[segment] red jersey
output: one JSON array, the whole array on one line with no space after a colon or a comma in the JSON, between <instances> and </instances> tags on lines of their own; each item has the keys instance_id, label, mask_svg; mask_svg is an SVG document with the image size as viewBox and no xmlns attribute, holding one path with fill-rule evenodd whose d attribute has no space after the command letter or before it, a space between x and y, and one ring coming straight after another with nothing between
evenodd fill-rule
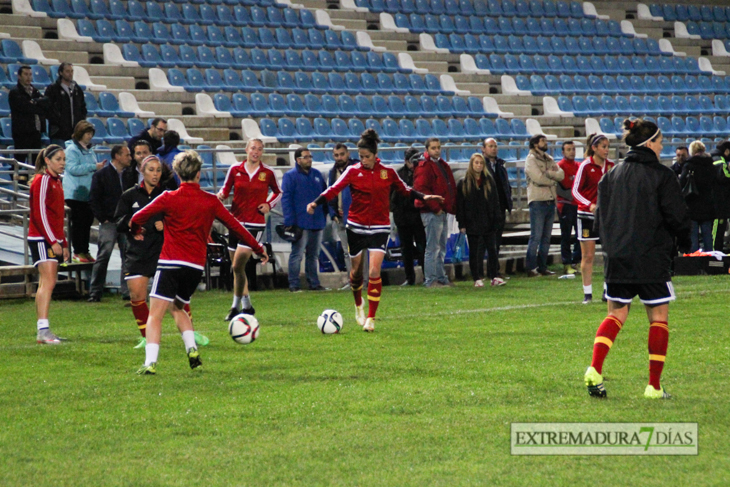
<instances>
[{"instance_id":1,"label":"red jersey","mask_svg":"<svg viewBox=\"0 0 730 487\"><path fill-rule=\"evenodd\" d=\"M68 247L64 232L64 220L65 214L63 186L60 177L44 173L34 177L29 190L30 200L30 215L28 239L34 241L46 240L50 246L58 242L63 247Z\"/></svg>"},{"instance_id":2,"label":"red jersey","mask_svg":"<svg viewBox=\"0 0 730 487\"><path fill-rule=\"evenodd\" d=\"M214 219L221 221L227 228L256 253L261 253L264 249L232 214L226 209L216 196L201 190L198 183L184 182L177 190L164 192L132 217L132 234L139 234L142 227L153 215L163 214L164 222L164 242L157 265L185 266L203 270L207 254L207 241Z\"/></svg>"},{"instance_id":3,"label":"red jersey","mask_svg":"<svg viewBox=\"0 0 730 487\"><path fill-rule=\"evenodd\" d=\"M602 167L594 163L592 156L581 163L575 177L572 192L574 198L578 205L578 214L592 217L593 214L590 209L591 204L595 204L597 200L598 190L598 184L605 173L607 173L615 164L607 159Z\"/></svg>"},{"instance_id":4,"label":"red jersey","mask_svg":"<svg viewBox=\"0 0 730 487\"><path fill-rule=\"evenodd\" d=\"M345 187L350 186L352 200L347 219L347 225L353 232L363 234L390 233L390 198L391 188L406 196L410 196L413 190L403 182L394 169L385 166L377 159L372 169L366 169L359 163L349 166L336 182L321 194L328 201L334 199Z\"/></svg>"},{"instance_id":5,"label":"red jersey","mask_svg":"<svg viewBox=\"0 0 730 487\"><path fill-rule=\"evenodd\" d=\"M222 189L223 196L227 198L233 188L234 197L231 209L232 214L240 221L253 227L265 227L265 216L256 209L263 203L267 203L272 208L281 200L281 192L272 169L261 163L253 173L248 173L245 167L245 161L230 167L226 176L225 182Z\"/></svg>"},{"instance_id":6,"label":"red jersey","mask_svg":"<svg viewBox=\"0 0 730 487\"><path fill-rule=\"evenodd\" d=\"M579 167L579 163L574 160L564 158L556 164L563 170L565 175L563 180L559 183L565 190L572 190L575 177ZM561 209L563 204L576 205L576 203L571 197L570 201L559 194L557 196L557 202L559 210Z\"/></svg>"}]
</instances>

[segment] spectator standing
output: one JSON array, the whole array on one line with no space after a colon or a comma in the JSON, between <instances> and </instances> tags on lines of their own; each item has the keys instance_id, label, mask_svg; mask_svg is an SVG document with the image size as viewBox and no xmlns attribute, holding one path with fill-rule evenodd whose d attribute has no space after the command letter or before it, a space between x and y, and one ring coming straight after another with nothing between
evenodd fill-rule
<instances>
[{"instance_id":1,"label":"spectator standing","mask_svg":"<svg viewBox=\"0 0 730 487\"><path fill-rule=\"evenodd\" d=\"M499 251L505 226L507 213L511 212L513 207L511 188L504 160L498 157L498 146L495 138L487 138L483 143L482 152L485 158L487 165L487 169L495 181L497 194L499 198L500 210L500 219L497 223L495 234L497 250L497 258L499 258ZM505 279L505 277L500 275L500 278Z\"/></svg>"},{"instance_id":2,"label":"spectator standing","mask_svg":"<svg viewBox=\"0 0 730 487\"><path fill-rule=\"evenodd\" d=\"M445 270L445 257L448 234L447 214L455 214L456 206L456 186L451 168L441 157L441 145L438 138L429 138L426 142L426 151L423 158L415 169L414 174L414 189L423 194L441 196L443 199L415 200L415 206L420 209L421 217L426 232L426 248L424 254L424 287L431 287L451 286Z\"/></svg>"},{"instance_id":3,"label":"spectator standing","mask_svg":"<svg viewBox=\"0 0 730 487\"><path fill-rule=\"evenodd\" d=\"M170 177L174 178L176 185L179 186L180 182L179 178L172 169L172 164L175 156L183 151L179 149L180 138L178 132L171 130L165 132L163 139L163 145L157 150L157 154L164 166L163 175L163 186L165 181L170 179Z\"/></svg>"},{"instance_id":4,"label":"spectator standing","mask_svg":"<svg viewBox=\"0 0 730 487\"><path fill-rule=\"evenodd\" d=\"M693 179L697 193L685 196L685 202L689 209L689 216L691 220L691 245L690 252L694 252L700 249L710 252L713 248L713 226L715 215L715 188L717 184L717 172L713 164L712 157L705 152L705 145L700 141L695 141L690 144L689 152L691 156L683 165L679 181L682 188L689 178Z\"/></svg>"},{"instance_id":5,"label":"spectator standing","mask_svg":"<svg viewBox=\"0 0 730 487\"><path fill-rule=\"evenodd\" d=\"M608 159L609 143L605 135L601 134L590 134L587 139L587 158L579 167L573 186L573 195L578 204L578 239L581 244L582 259L581 264L581 270L584 296L583 305L592 302L592 275L596 244L599 240L599 235L594 229L594 218L598 194L598 184L601 179L615 164Z\"/></svg>"},{"instance_id":6,"label":"spectator standing","mask_svg":"<svg viewBox=\"0 0 730 487\"><path fill-rule=\"evenodd\" d=\"M420 267L424 267L424 255L426 244L426 236L419 209L415 207L413 199L400 194L397 190L393 189L390 195L390 209L393 214L393 219L398 231L402 252L406 281L401 285L415 285L415 278L414 259L418 260ZM422 153L412 147L405 151L405 161L403 166L396 172L405 184L412 188L414 177L414 171Z\"/></svg>"},{"instance_id":7,"label":"spectator standing","mask_svg":"<svg viewBox=\"0 0 730 487\"><path fill-rule=\"evenodd\" d=\"M505 285L505 281L497 276L499 265L497 256L495 232L501 211L497 194L496 183L486 168L486 161L482 154L475 153L471 156L465 177L457 185L456 208L456 217L461 232L467 235L469 247L469 264L475 287L484 287L483 279L484 275L483 263L486 250L488 262L487 274L492 286L500 286Z\"/></svg>"},{"instance_id":8,"label":"spectator standing","mask_svg":"<svg viewBox=\"0 0 730 487\"><path fill-rule=\"evenodd\" d=\"M47 99L43 98L38 90L32 85L33 77L31 67L22 65L17 71L18 81L16 86L8 92L8 101L11 113L12 133L13 143L16 150L27 149L39 150L42 146L41 135L45 132L46 122L45 117L48 110ZM25 162L29 152L18 152L13 156L20 162Z\"/></svg>"},{"instance_id":9,"label":"spectator standing","mask_svg":"<svg viewBox=\"0 0 730 487\"><path fill-rule=\"evenodd\" d=\"M352 201L352 198L349 186L347 186L333 199L329 203L329 213L330 217L333 222L333 226L340 240L344 252L347 252L348 246L347 232L346 229L348 212ZM349 149L344 143L337 143L333 149L334 166L331 169L328 176L328 186L332 186L342 175L349 166L354 165L361 161L351 158ZM349 273L351 268L351 263L349 258L345 255L344 259L347 272ZM347 284L343 289L350 288Z\"/></svg>"},{"instance_id":10,"label":"spectator standing","mask_svg":"<svg viewBox=\"0 0 730 487\"><path fill-rule=\"evenodd\" d=\"M89 252L90 228L94 220L94 216L89 201L92 178L95 172L104 167L106 161L96 162L96 157L91 148L91 141L95 133L95 129L91 123L84 120L77 123L71 140L66 142L66 165L63 185L66 205L71 208L70 222L71 226L71 243L73 247L73 262L89 263L94 261Z\"/></svg>"},{"instance_id":11,"label":"spectator standing","mask_svg":"<svg viewBox=\"0 0 730 487\"><path fill-rule=\"evenodd\" d=\"M76 125L87 117L87 109L83 91L73 79L74 68L71 63L63 62L59 67L57 80L46 88L45 95L49 101L49 135L51 143L63 145L72 138Z\"/></svg>"},{"instance_id":12,"label":"spectator standing","mask_svg":"<svg viewBox=\"0 0 730 487\"><path fill-rule=\"evenodd\" d=\"M321 173L317 170L312 168L312 156L310 151L304 148L298 148L295 152L295 167L284 175L282 185L282 208L284 216L284 226L289 227L299 227L302 231L302 236L295 242L293 242L288 264L289 292L300 292L300 272L302 258L305 254L305 272L310 291L316 291L326 290L320 283L318 275L320 246L322 235L322 231L326 224L327 206L318 209L312 214L307 213L307 205L318 197L326 188L326 183Z\"/></svg>"},{"instance_id":13,"label":"spectator standing","mask_svg":"<svg viewBox=\"0 0 730 487\"><path fill-rule=\"evenodd\" d=\"M159 117L152 120L149 129L144 129L138 134L134 136L129 140L128 144L130 151L134 152L134 147L137 141L143 140L149 143L150 147L150 153L154 155L163 143L163 137L167 130L167 121L164 119Z\"/></svg>"},{"instance_id":14,"label":"spectator standing","mask_svg":"<svg viewBox=\"0 0 730 487\"><path fill-rule=\"evenodd\" d=\"M573 141L565 141L562 146L563 159L557 164L564 172L564 179L557 185L557 206L561 232L561 256L565 275L577 273L576 267L581 261L581 254L580 245L577 239L578 234L577 223L577 206L572 194L572 188L579 165L575 160L576 148ZM574 230L576 238L571 237ZM571 253L571 244L573 248Z\"/></svg>"},{"instance_id":15,"label":"spectator standing","mask_svg":"<svg viewBox=\"0 0 730 487\"><path fill-rule=\"evenodd\" d=\"M717 172L716 176L718 182L716 188L715 207L716 219L713 226L713 232L714 250L724 251L724 240L728 219L730 219L730 141L724 141L719 144L714 152L718 153L718 159L714 163Z\"/></svg>"},{"instance_id":16,"label":"spectator standing","mask_svg":"<svg viewBox=\"0 0 730 487\"><path fill-rule=\"evenodd\" d=\"M690 156L689 153L688 148L684 146L681 146L676 148L675 155L675 163L671 167L671 168L678 178L681 175L683 166Z\"/></svg>"},{"instance_id":17,"label":"spectator standing","mask_svg":"<svg viewBox=\"0 0 730 487\"><path fill-rule=\"evenodd\" d=\"M688 246L689 220L679 186L672 171L660 163L663 136L655 123L640 120L624 120L624 142L631 148L624 162L606 174L599 183L597 210L597 221L604 254L604 271L608 304L608 314L599 327L594 340L592 362L585 373L584 380L590 395L599 398L606 398L606 391L603 383L602 370L605 359L628 317L632 300L638 293L650 323L648 335L649 381L643 396L650 399L666 399L670 396L659 383L666 358L669 334L668 325L668 306L675 298L671 281L671 262L675 236L680 249Z\"/></svg>"},{"instance_id":18,"label":"spectator standing","mask_svg":"<svg viewBox=\"0 0 730 487\"><path fill-rule=\"evenodd\" d=\"M530 237L528 243L525 265L528 277L534 277L540 275L546 276L556 274L547 268L547 261L554 218L556 210L556 185L564 179L564 172L547 152L548 146L546 135L539 134L532 137L529 142L530 151L525 161L525 171L527 183L527 191L530 219Z\"/></svg>"},{"instance_id":19,"label":"spectator standing","mask_svg":"<svg viewBox=\"0 0 730 487\"><path fill-rule=\"evenodd\" d=\"M131 164L131 156L127 145L115 145L111 151L111 163L96 172L92 177L89 202L93 213L99 223L98 248L97 257L93 267L88 302L95 302L101 301L107 273L108 264L114 249L115 242L118 245L122 262L124 266L127 243L126 232L121 233L117 231L117 225L114 218L116 209L123 192L137 184L132 174L126 170ZM129 293L123 271L120 275L120 291L123 299L129 299Z\"/></svg>"}]
</instances>

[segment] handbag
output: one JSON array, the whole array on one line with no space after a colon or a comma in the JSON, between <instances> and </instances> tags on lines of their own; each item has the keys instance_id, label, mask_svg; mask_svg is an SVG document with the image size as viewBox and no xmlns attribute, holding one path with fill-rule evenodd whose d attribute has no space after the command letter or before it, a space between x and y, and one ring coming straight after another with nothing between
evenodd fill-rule
<instances>
[{"instance_id":1,"label":"handbag","mask_svg":"<svg viewBox=\"0 0 730 487\"><path fill-rule=\"evenodd\" d=\"M466 242L466 235L463 233L459 233L455 242L454 249L453 262L457 263L458 262L462 262L464 259L464 249Z\"/></svg>"},{"instance_id":2,"label":"handbag","mask_svg":"<svg viewBox=\"0 0 730 487\"><path fill-rule=\"evenodd\" d=\"M303 230L299 227L295 225L290 226L286 226L282 224L278 224L275 228L276 233L284 240L291 243L297 242L301 238L303 234Z\"/></svg>"},{"instance_id":3,"label":"handbag","mask_svg":"<svg viewBox=\"0 0 730 487\"><path fill-rule=\"evenodd\" d=\"M682 187L682 194L685 199L687 199L691 197L695 197L699 196L699 192L695 180L694 175L694 171L688 171L688 174L683 186Z\"/></svg>"}]
</instances>

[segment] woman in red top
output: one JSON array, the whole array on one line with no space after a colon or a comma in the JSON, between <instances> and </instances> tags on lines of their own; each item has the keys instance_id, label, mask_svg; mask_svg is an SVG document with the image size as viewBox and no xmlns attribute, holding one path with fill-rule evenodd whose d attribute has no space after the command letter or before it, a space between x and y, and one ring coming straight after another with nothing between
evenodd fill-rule
<instances>
[{"instance_id":1,"label":"woman in red top","mask_svg":"<svg viewBox=\"0 0 730 487\"><path fill-rule=\"evenodd\" d=\"M43 344L59 344L63 340L50 331L48 316L52 293L57 280L58 263L69 260L68 244L64 234L64 219L65 213L64 194L60 175L64 170L66 162L64 149L57 145L50 145L39 153L36 162L36 172L30 187L30 216L28 241L34 263L38 268L40 276L35 300L37 313L37 342Z\"/></svg>"},{"instance_id":2,"label":"woman in red top","mask_svg":"<svg viewBox=\"0 0 730 487\"><path fill-rule=\"evenodd\" d=\"M380 300L382 288L381 268L385 253L390 228L389 205L391 188L395 188L399 193L421 200L443 200L442 196L424 195L408 187L400 178L394 169L382 165L377 155L377 146L380 140L374 129L367 129L362 135L357 145L360 159L360 163L348 167L336 182L326 190L313 202L307 206L308 213L314 214L316 207L334 199L345 187L350 186L352 198L347 225L348 245L351 262L350 281L355 301L357 323L367 332L374 332L374 319ZM367 296L369 304L368 317L365 318L362 295L364 259L362 253L368 250L369 266L369 276Z\"/></svg>"},{"instance_id":3,"label":"woman in red top","mask_svg":"<svg viewBox=\"0 0 730 487\"><path fill-rule=\"evenodd\" d=\"M601 179L615 164L608 159L609 142L605 135L599 134L590 134L587 140L586 160L580 166L575 177L572 192L574 198L578 205L578 240L580 241L582 257L581 266L581 275L583 284L584 296L583 305L592 302L592 274L596 243L599 239L598 234L593 229L598 191L598 184Z\"/></svg>"},{"instance_id":4,"label":"woman in red top","mask_svg":"<svg viewBox=\"0 0 730 487\"><path fill-rule=\"evenodd\" d=\"M143 233L143 226L156 215L162 215L164 220L164 240L150 294L150 308L146 331L146 357L144 365L136 372L141 375L155 375L159 349L162 319L167 311L172 315L182 336L190 367L194 369L202 364L195 340L193 326L189 316L184 310L184 305L189 302L201 279L207 255L207 242L214 218L220 220L229 230L261 256L263 264L269 260L266 251L240 223L230 214L216 197L200 189L200 172L202 161L196 152L191 150L178 154L174 159L173 168L183 182L177 190L164 192L132 217L129 224L133 235Z\"/></svg>"},{"instance_id":5,"label":"woman in red top","mask_svg":"<svg viewBox=\"0 0 730 487\"><path fill-rule=\"evenodd\" d=\"M216 196L223 202L233 190L234 194L231 212L255 238L257 242L261 243L265 229L265 217L281 198L281 193L274 172L260 161L265 148L261 139L250 139L246 145L247 160L233 166L228 171L224 185ZM232 306L225 320L229 321L241 312L253 315L255 311L250 300L246 268L253 250L243 242L239 242L235 235L229 235L229 251L231 256L234 279L234 294Z\"/></svg>"}]
</instances>

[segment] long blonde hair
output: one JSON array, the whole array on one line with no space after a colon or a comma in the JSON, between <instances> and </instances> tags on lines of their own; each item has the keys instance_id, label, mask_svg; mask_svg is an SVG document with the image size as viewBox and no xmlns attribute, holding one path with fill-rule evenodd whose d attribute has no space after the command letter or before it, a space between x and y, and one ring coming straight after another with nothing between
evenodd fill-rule
<instances>
[{"instance_id":1,"label":"long blonde hair","mask_svg":"<svg viewBox=\"0 0 730 487\"><path fill-rule=\"evenodd\" d=\"M492 187L493 179L486 167L486 161L483 155L479 153L474 153L470 158L466 174L464 180L463 192L465 196L469 195L473 189L478 187L477 181L481 177L483 181L483 189L485 198L488 198L490 191L491 193ZM481 172L477 172L474 168L474 162L478 157L484 162L484 166Z\"/></svg>"}]
</instances>

